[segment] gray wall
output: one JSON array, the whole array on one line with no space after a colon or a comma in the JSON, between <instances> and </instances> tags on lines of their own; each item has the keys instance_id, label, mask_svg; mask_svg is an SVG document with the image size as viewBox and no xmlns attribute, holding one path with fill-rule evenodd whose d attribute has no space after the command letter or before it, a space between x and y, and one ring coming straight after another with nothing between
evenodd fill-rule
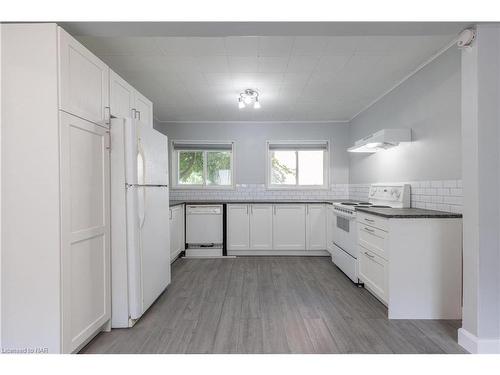
<instances>
[{"instance_id":1,"label":"gray wall","mask_svg":"<svg viewBox=\"0 0 500 375\"><path fill-rule=\"evenodd\" d=\"M155 128L168 136L170 140L228 140L235 141L235 184L265 184L266 140L330 140L330 182L336 184L348 184L348 156L346 150L349 140L349 127L347 123L222 123L165 123L155 122Z\"/></svg>"},{"instance_id":2,"label":"gray wall","mask_svg":"<svg viewBox=\"0 0 500 375\"><path fill-rule=\"evenodd\" d=\"M350 131L350 143L384 128L411 128L414 142L374 154L350 154L350 183L361 183L461 179L461 67L459 51L454 45L449 50L432 62L351 122Z\"/></svg>"}]
</instances>

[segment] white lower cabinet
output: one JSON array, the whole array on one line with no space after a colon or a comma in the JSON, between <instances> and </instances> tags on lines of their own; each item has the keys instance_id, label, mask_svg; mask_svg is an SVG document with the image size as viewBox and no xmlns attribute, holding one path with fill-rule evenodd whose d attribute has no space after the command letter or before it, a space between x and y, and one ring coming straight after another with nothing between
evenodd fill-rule
<instances>
[{"instance_id":1,"label":"white lower cabinet","mask_svg":"<svg viewBox=\"0 0 500 375\"><path fill-rule=\"evenodd\" d=\"M334 214L333 207L334 206L328 205L327 206L327 220L326 218L327 226L327 244L326 248L330 253L333 257L334 251L334 227L336 224L336 218Z\"/></svg>"},{"instance_id":2,"label":"white lower cabinet","mask_svg":"<svg viewBox=\"0 0 500 375\"><path fill-rule=\"evenodd\" d=\"M386 304L388 303L388 262L371 251L359 245L359 277L368 289Z\"/></svg>"},{"instance_id":3,"label":"white lower cabinet","mask_svg":"<svg viewBox=\"0 0 500 375\"><path fill-rule=\"evenodd\" d=\"M250 206L250 248L253 250L273 250L273 206L268 204L254 204Z\"/></svg>"},{"instance_id":4,"label":"white lower cabinet","mask_svg":"<svg viewBox=\"0 0 500 375\"><path fill-rule=\"evenodd\" d=\"M185 250L185 233L184 204L170 207L169 217L170 237L170 245L171 261L175 260L181 252Z\"/></svg>"},{"instance_id":5,"label":"white lower cabinet","mask_svg":"<svg viewBox=\"0 0 500 375\"><path fill-rule=\"evenodd\" d=\"M267 254L306 255L309 251L311 255L324 255L324 251L327 250L327 204L306 204L302 203L294 204L283 203L275 204L255 203L257 204L227 204L227 249L230 254L258 255Z\"/></svg>"},{"instance_id":6,"label":"white lower cabinet","mask_svg":"<svg viewBox=\"0 0 500 375\"><path fill-rule=\"evenodd\" d=\"M246 250L250 249L250 230L249 205L245 204L242 205L232 204L227 206L227 250Z\"/></svg>"},{"instance_id":7,"label":"white lower cabinet","mask_svg":"<svg viewBox=\"0 0 500 375\"><path fill-rule=\"evenodd\" d=\"M307 250L327 250L327 225L326 204L308 204L306 207L306 220L307 228L306 232L307 238Z\"/></svg>"},{"instance_id":8,"label":"white lower cabinet","mask_svg":"<svg viewBox=\"0 0 500 375\"><path fill-rule=\"evenodd\" d=\"M274 204L273 221L273 250L306 250L306 205L302 204Z\"/></svg>"}]
</instances>

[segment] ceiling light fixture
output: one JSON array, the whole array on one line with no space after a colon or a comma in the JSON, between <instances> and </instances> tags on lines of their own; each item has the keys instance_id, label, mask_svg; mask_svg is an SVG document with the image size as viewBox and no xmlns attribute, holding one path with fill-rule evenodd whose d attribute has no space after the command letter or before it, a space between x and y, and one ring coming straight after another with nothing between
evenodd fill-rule
<instances>
[{"instance_id":1,"label":"ceiling light fixture","mask_svg":"<svg viewBox=\"0 0 500 375\"><path fill-rule=\"evenodd\" d=\"M240 93L240 97L238 99L238 108L242 109L246 107L248 105L252 105L253 103L253 108L256 109L262 108L261 107L259 100L259 94L256 90L250 89L246 89L244 92Z\"/></svg>"}]
</instances>

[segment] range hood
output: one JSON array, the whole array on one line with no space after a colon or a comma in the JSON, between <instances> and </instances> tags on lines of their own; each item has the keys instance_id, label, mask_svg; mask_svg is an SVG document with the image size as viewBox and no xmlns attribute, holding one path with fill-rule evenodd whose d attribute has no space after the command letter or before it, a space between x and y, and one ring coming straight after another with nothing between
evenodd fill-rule
<instances>
[{"instance_id":1,"label":"range hood","mask_svg":"<svg viewBox=\"0 0 500 375\"><path fill-rule=\"evenodd\" d=\"M399 145L400 142L411 142L411 129L384 129L355 142L354 146L349 148L347 152L369 153L373 153Z\"/></svg>"}]
</instances>

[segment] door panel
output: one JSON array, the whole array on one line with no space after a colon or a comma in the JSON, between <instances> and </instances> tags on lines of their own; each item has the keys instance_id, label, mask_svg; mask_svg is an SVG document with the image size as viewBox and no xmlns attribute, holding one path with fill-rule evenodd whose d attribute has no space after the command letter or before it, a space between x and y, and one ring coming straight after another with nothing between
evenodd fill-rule
<instances>
[{"instance_id":1,"label":"door panel","mask_svg":"<svg viewBox=\"0 0 500 375\"><path fill-rule=\"evenodd\" d=\"M142 256L142 289L143 311L147 310L156 299L165 289L170 283L171 278L170 259L170 247L169 230L165 228L165 223L169 223L169 206L168 189L164 187L143 187L138 189L138 194L144 195L144 212L143 223L140 233L140 249Z\"/></svg>"},{"instance_id":2,"label":"door panel","mask_svg":"<svg viewBox=\"0 0 500 375\"><path fill-rule=\"evenodd\" d=\"M110 107L111 115L120 118L132 118L132 110L134 107L134 97L135 89L127 82L117 74L114 71L110 70Z\"/></svg>"},{"instance_id":3,"label":"door panel","mask_svg":"<svg viewBox=\"0 0 500 375\"><path fill-rule=\"evenodd\" d=\"M136 111L136 119L143 125L153 130L153 106L152 102L141 94L135 90L135 103L134 107Z\"/></svg>"},{"instance_id":4,"label":"door panel","mask_svg":"<svg viewBox=\"0 0 500 375\"><path fill-rule=\"evenodd\" d=\"M149 184L168 185L168 141L165 135L137 121L135 121L137 129L138 141L142 149L144 160L144 183Z\"/></svg>"},{"instance_id":5,"label":"door panel","mask_svg":"<svg viewBox=\"0 0 500 375\"><path fill-rule=\"evenodd\" d=\"M110 187L109 162L109 151L106 146L107 129L63 112L61 112L60 119L61 147L61 184L62 206L61 232L62 240L62 278L63 348L64 352L72 352L97 331L110 317L110 236L109 191Z\"/></svg>"},{"instance_id":6,"label":"door panel","mask_svg":"<svg viewBox=\"0 0 500 375\"><path fill-rule=\"evenodd\" d=\"M58 28L59 46L60 70L60 108L65 111L74 115L95 123L105 126L109 126L109 67L60 27Z\"/></svg>"},{"instance_id":7,"label":"door panel","mask_svg":"<svg viewBox=\"0 0 500 375\"><path fill-rule=\"evenodd\" d=\"M326 209L325 205L311 205L307 205L307 250L326 250L327 246L326 219Z\"/></svg>"},{"instance_id":8,"label":"door panel","mask_svg":"<svg viewBox=\"0 0 500 375\"><path fill-rule=\"evenodd\" d=\"M273 226L273 250L306 250L306 228L305 205L296 205L279 204L274 205Z\"/></svg>"},{"instance_id":9,"label":"door panel","mask_svg":"<svg viewBox=\"0 0 500 375\"><path fill-rule=\"evenodd\" d=\"M254 250L272 250L273 244L273 205L255 204L251 206L250 225L250 248Z\"/></svg>"},{"instance_id":10,"label":"door panel","mask_svg":"<svg viewBox=\"0 0 500 375\"><path fill-rule=\"evenodd\" d=\"M227 246L228 250L248 250L250 247L250 234L249 211L249 205L234 205L232 204L227 206Z\"/></svg>"}]
</instances>

